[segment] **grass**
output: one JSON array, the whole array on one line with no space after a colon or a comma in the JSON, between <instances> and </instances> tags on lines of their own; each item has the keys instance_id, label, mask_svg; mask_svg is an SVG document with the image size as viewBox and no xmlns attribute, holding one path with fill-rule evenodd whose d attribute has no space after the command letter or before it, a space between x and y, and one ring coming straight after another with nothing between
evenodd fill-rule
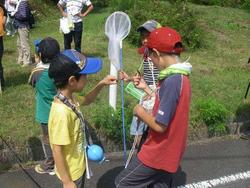
<instances>
[{"instance_id":1,"label":"grass","mask_svg":"<svg viewBox=\"0 0 250 188\"><path fill-rule=\"evenodd\" d=\"M191 62L193 66L193 72L191 77L192 85L191 131L198 131L193 129L196 125L195 116L197 112L195 105L197 99L215 98L227 107L233 116L238 107L243 100L246 88L249 81L249 70L246 66L250 50L250 14L240 9L229 8L225 8L214 6L208 6L190 5L197 13L199 17L199 23L206 31L206 37L205 39L207 47L191 53L187 52L183 53L183 60L191 54ZM17 147L22 147L28 144L29 138L40 136L40 128L34 119L34 111L35 107L34 94L34 90L27 83L31 67L22 68L16 64L16 37L4 37L5 51L3 59L3 63L5 70L6 86L6 90L0 98L0 135L7 137L15 143ZM104 27L105 21L109 14L108 9L104 9L97 12L92 12L84 21L83 48L84 52L91 56L98 56L102 58L104 63L104 68L100 73L89 77L89 83L83 93L89 90L99 80L109 73L109 61L107 55L107 51L108 41L104 33ZM31 30L30 37L30 41L32 48L32 52L34 52L32 41L35 39L50 36L58 40L63 48L63 38L59 31L59 12L56 7L49 6L45 3L42 3L42 7L38 7L37 17L39 19L35 28ZM123 58L125 70L132 74L136 69L140 61L140 57L136 54L136 48L127 43L125 39L124 44ZM84 108L83 111L88 121L91 123L91 118L100 106L107 105L108 95L108 87L99 96L96 103Z\"/></svg>"},{"instance_id":2,"label":"grass","mask_svg":"<svg viewBox=\"0 0 250 188\"><path fill-rule=\"evenodd\" d=\"M193 98L194 102L198 98L203 98L210 97L215 98L223 103L232 113L236 111L238 105L242 102L249 79L249 70L246 65L249 57L250 45L249 47L250 37L250 30L249 13L237 9L229 8L223 8L215 6L208 7L200 6L194 6L195 9L199 9L200 13L200 17L199 21L206 30L207 33L206 40L208 48L195 52L192 56L192 63L194 67L194 70L192 78L193 90Z\"/></svg>"}]
</instances>

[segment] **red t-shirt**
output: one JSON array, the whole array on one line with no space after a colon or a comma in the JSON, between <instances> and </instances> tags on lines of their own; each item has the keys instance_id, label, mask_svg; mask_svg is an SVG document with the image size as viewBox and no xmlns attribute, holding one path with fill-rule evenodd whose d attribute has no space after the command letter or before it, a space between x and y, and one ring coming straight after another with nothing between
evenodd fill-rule
<instances>
[{"instance_id":1,"label":"red t-shirt","mask_svg":"<svg viewBox=\"0 0 250 188\"><path fill-rule=\"evenodd\" d=\"M166 132L162 133L158 133L149 128L148 136L139 153L138 152L138 157L141 162L147 166L151 167L151 168L163 170L171 173L175 173L178 168L186 146L187 134L188 129L189 111L190 102L191 94L191 89L189 80L188 76L178 75L173 77L179 78L179 84L174 84L177 82L173 79L167 78L163 81L164 84L160 83L160 91L159 89L160 96L156 95L156 100L153 112L153 114L157 122L167 126ZM176 92L179 92L176 101L169 101L168 95L176 95ZM167 113L173 109L167 109L170 105L174 106L174 113ZM167 89L167 92L163 91Z\"/></svg>"}]
</instances>

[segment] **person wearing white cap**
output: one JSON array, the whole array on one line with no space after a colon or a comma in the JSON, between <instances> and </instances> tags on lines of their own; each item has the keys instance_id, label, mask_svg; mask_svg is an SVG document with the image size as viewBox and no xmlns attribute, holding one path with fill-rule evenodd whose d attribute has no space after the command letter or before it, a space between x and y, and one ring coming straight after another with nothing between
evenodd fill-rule
<instances>
[{"instance_id":1,"label":"person wearing white cap","mask_svg":"<svg viewBox=\"0 0 250 188\"><path fill-rule=\"evenodd\" d=\"M137 71L140 73L142 66L143 68L143 77L145 81L152 89L153 91L156 87L157 77L158 77L159 71L153 64L151 60L148 56L147 49L145 46L147 43L147 38L151 32L155 30L156 29L161 27L161 24L154 20L148 20L137 28L137 32L141 33L140 34L140 38L142 47L138 48L138 53L142 55L143 56L143 60ZM137 142L138 152L140 149L140 147L143 141L141 138L143 134L146 130L147 129L147 125L143 122L142 121L138 122L136 117L134 116L133 116L131 125L130 130L130 134L134 136L138 136ZM142 102L145 108L147 108L149 111L153 109L152 108L154 103L154 96L150 96L147 100L145 100ZM120 78L126 81L130 81L134 79L133 78L128 76L124 71L121 71L120 76ZM139 122L139 127L138 125Z\"/></svg>"}]
</instances>

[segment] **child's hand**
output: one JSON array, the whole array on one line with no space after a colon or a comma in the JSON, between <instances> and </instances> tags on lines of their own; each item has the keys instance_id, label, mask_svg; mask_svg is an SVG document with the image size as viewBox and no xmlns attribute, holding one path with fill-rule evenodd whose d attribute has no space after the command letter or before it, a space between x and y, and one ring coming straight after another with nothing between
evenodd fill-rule
<instances>
[{"instance_id":1,"label":"child's hand","mask_svg":"<svg viewBox=\"0 0 250 188\"><path fill-rule=\"evenodd\" d=\"M133 79L134 84L136 87L136 88L144 90L146 87L147 89L147 85L144 79L138 74L134 76Z\"/></svg>"},{"instance_id":2,"label":"child's hand","mask_svg":"<svg viewBox=\"0 0 250 188\"><path fill-rule=\"evenodd\" d=\"M100 81L100 84L105 85L110 85L117 84L117 80L115 76L113 76L109 75L104 78L104 79Z\"/></svg>"},{"instance_id":3,"label":"child's hand","mask_svg":"<svg viewBox=\"0 0 250 188\"><path fill-rule=\"evenodd\" d=\"M82 18L86 17L86 13L78 13L77 15Z\"/></svg>"},{"instance_id":4,"label":"child's hand","mask_svg":"<svg viewBox=\"0 0 250 188\"><path fill-rule=\"evenodd\" d=\"M134 107L134 111L133 112L135 116L138 116L138 114L141 114L141 110L144 110L142 106L138 104Z\"/></svg>"},{"instance_id":5,"label":"child's hand","mask_svg":"<svg viewBox=\"0 0 250 188\"><path fill-rule=\"evenodd\" d=\"M69 15L64 11L63 10L62 15L63 17L67 17Z\"/></svg>"},{"instance_id":6,"label":"child's hand","mask_svg":"<svg viewBox=\"0 0 250 188\"><path fill-rule=\"evenodd\" d=\"M77 188L76 184L72 181L71 182L63 183L63 188Z\"/></svg>"},{"instance_id":7,"label":"child's hand","mask_svg":"<svg viewBox=\"0 0 250 188\"><path fill-rule=\"evenodd\" d=\"M129 81L129 76L125 73L127 72L121 71L119 73L120 80Z\"/></svg>"}]
</instances>

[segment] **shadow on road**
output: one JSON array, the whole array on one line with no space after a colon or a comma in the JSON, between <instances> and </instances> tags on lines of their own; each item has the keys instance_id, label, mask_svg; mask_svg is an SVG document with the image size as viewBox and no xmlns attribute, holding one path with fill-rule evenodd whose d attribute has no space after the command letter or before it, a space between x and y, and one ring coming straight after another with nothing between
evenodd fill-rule
<instances>
[{"instance_id":1,"label":"shadow on road","mask_svg":"<svg viewBox=\"0 0 250 188\"><path fill-rule=\"evenodd\" d=\"M112 169L111 169L101 176L101 177L97 183L97 188L103 188L105 184L105 187L110 188L115 188L115 184L114 184L116 176L124 169L124 166L118 166L120 167L116 167Z\"/></svg>"},{"instance_id":2,"label":"shadow on road","mask_svg":"<svg viewBox=\"0 0 250 188\"><path fill-rule=\"evenodd\" d=\"M28 144L31 151L32 156L32 160L34 161L38 161L43 160L44 155L42 147L42 143L40 139L36 137L30 137L28 140Z\"/></svg>"},{"instance_id":3,"label":"shadow on road","mask_svg":"<svg viewBox=\"0 0 250 188\"><path fill-rule=\"evenodd\" d=\"M115 188L115 184L114 184L116 176L124 169L124 166L118 166L120 167L116 167L112 169L111 169L104 174L102 176L97 183L97 188L103 188L103 186L110 188ZM173 188L176 187L187 184L186 183L186 173L182 170L181 166L175 174L174 173L173 180Z\"/></svg>"},{"instance_id":4,"label":"shadow on road","mask_svg":"<svg viewBox=\"0 0 250 188\"><path fill-rule=\"evenodd\" d=\"M185 172L183 171L181 167L180 166L178 170L173 176L173 186L174 188L179 186L187 184L186 183L186 178L187 180L186 176L187 176Z\"/></svg>"}]
</instances>

